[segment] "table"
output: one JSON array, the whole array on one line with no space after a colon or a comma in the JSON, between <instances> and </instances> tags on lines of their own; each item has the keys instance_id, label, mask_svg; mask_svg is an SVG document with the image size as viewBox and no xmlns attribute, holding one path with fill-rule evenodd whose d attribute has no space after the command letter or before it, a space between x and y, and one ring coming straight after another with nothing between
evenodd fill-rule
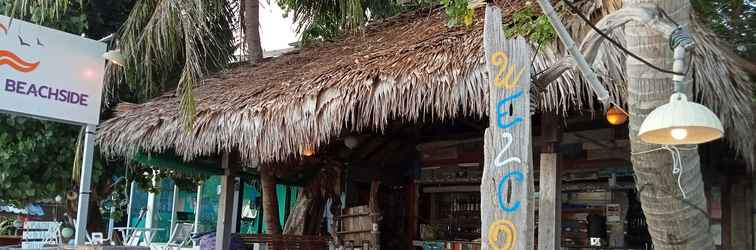
<instances>
[{"instance_id":1,"label":"table","mask_svg":"<svg viewBox=\"0 0 756 250\"><path fill-rule=\"evenodd\" d=\"M120 232L121 236L124 241L124 245L132 243L135 247L139 243L139 239L137 238L135 242L132 242L135 233L140 232L136 237L139 237L142 235L145 235L144 240L145 243L148 247L151 243L151 242L155 235L155 232L166 230L162 228L150 228L128 227L114 227L113 229Z\"/></svg>"}]
</instances>

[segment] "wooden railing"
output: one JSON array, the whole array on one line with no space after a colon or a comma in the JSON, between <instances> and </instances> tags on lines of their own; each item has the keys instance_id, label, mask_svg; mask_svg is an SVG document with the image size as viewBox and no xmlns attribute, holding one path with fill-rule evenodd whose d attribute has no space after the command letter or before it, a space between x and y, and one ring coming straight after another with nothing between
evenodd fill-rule
<instances>
[{"instance_id":1,"label":"wooden railing","mask_svg":"<svg viewBox=\"0 0 756 250\"><path fill-rule=\"evenodd\" d=\"M242 234L238 234L239 237L243 243L246 249L253 249L254 243L266 244L268 250L328 250L328 239L320 236L306 236L290 235Z\"/></svg>"}]
</instances>

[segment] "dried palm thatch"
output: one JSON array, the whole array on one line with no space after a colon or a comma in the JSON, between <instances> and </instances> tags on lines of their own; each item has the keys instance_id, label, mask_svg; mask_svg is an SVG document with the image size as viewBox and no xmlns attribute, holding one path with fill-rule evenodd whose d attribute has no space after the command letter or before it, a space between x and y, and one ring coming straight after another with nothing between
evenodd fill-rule
<instances>
[{"instance_id":1,"label":"dried palm thatch","mask_svg":"<svg viewBox=\"0 0 756 250\"><path fill-rule=\"evenodd\" d=\"M390 120L414 121L443 120L463 116L483 116L487 114L488 92L482 45L482 15L478 16L471 28L448 28L443 10L411 12L368 25L363 35L348 37L340 41L314 44L297 51L254 65L240 65L206 79L202 85L194 88L197 103L195 125L187 132L179 116L180 100L175 93L170 93L143 104L123 103L117 106L115 116L101 125L97 140L103 153L108 156L128 156L140 150L158 152L173 150L187 160L199 156L234 150L246 161L269 162L280 161L300 154L304 147L323 144L346 131L383 130ZM593 105L593 94L586 84L573 84L579 81L576 71L567 70L540 92L538 107L541 111L564 112ZM542 72L561 58L555 46L543 46L533 61L533 72ZM618 76L604 82L613 98L621 101L625 87L623 78Z\"/></svg>"}]
</instances>

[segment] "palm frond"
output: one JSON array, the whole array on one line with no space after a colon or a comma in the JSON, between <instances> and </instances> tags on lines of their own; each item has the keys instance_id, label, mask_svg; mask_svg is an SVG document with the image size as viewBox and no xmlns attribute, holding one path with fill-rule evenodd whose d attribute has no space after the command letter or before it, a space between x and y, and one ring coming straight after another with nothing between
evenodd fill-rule
<instances>
[{"instance_id":1,"label":"palm frond","mask_svg":"<svg viewBox=\"0 0 756 250\"><path fill-rule=\"evenodd\" d=\"M16 17L33 16L41 22L53 21L61 17L66 11L70 3L70 0L12 0L5 3L5 15L16 18Z\"/></svg>"},{"instance_id":2,"label":"palm frond","mask_svg":"<svg viewBox=\"0 0 756 250\"><path fill-rule=\"evenodd\" d=\"M196 104L192 92L194 87L198 85L207 73L221 69L231 61L235 45L232 31L236 30L238 24L233 19L231 5L225 0L140 0L135 4L118 37L118 43L126 61L124 67L109 67L108 80L110 87L125 83L142 99L153 97L167 89L175 88L181 99L180 111L187 126L192 124Z\"/></svg>"}]
</instances>

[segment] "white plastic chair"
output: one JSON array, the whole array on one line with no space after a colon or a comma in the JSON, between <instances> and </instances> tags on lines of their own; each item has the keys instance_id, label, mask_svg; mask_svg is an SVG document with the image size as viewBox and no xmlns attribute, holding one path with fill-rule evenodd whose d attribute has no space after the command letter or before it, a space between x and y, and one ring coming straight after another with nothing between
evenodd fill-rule
<instances>
[{"instance_id":1,"label":"white plastic chair","mask_svg":"<svg viewBox=\"0 0 756 250\"><path fill-rule=\"evenodd\" d=\"M95 233L91 233L91 237L87 237L89 238L88 241L89 241L91 245L103 245L105 241L105 239L103 235L103 233L99 232L93 232Z\"/></svg>"},{"instance_id":2,"label":"white plastic chair","mask_svg":"<svg viewBox=\"0 0 756 250\"><path fill-rule=\"evenodd\" d=\"M191 235L194 228L193 224L189 223L177 223L172 230L170 238L166 244L162 249L179 249L191 241Z\"/></svg>"},{"instance_id":3,"label":"white plastic chair","mask_svg":"<svg viewBox=\"0 0 756 250\"><path fill-rule=\"evenodd\" d=\"M133 231L126 242L126 244L124 245L131 246L138 246L142 235L142 231L134 230L136 231Z\"/></svg>"}]
</instances>

